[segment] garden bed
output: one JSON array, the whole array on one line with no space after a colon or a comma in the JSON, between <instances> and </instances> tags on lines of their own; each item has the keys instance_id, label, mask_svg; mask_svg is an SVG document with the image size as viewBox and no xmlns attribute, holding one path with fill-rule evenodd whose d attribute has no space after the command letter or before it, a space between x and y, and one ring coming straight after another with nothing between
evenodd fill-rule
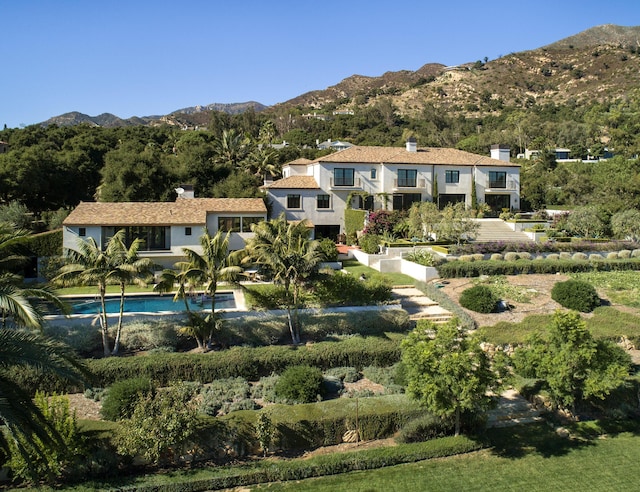
<instances>
[{"instance_id":1,"label":"garden bed","mask_svg":"<svg viewBox=\"0 0 640 492\"><path fill-rule=\"evenodd\" d=\"M511 286L526 290L531 289L531 295L528 302L520 302L513 299L507 299L511 308L498 313L483 314L464 309L476 322L477 326L492 326L501 321L514 322L520 322L527 316L534 314L549 314L561 307L558 303L551 299L550 293L555 283L569 279L567 275L528 274L530 275L517 275L504 277ZM453 300L458 303L461 292L475 284L479 279L467 278L453 278L447 280L442 289Z\"/></svg>"}]
</instances>

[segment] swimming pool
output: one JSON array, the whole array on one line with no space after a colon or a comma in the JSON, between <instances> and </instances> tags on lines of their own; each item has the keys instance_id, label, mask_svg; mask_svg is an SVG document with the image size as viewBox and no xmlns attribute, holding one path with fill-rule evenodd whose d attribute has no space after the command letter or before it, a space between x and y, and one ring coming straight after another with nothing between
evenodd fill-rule
<instances>
[{"instance_id":1,"label":"swimming pool","mask_svg":"<svg viewBox=\"0 0 640 492\"><path fill-rule=\"evenodd\" d=\"M169 312L181 312L186 310L184 300L173 301L173 295L167 295L163 296L155 295L146 295L142 296L125 296L124 313L146 313ZM66 299L72 307L72 314L99 314L101 307L100 300L95 298L87 299L79 299ZM231 292L215 293L216 302L215 309L236 309L234 294ZM206 297L203 303L201 294L188 298L189 309L193 311L208 310L211 308L211 299ZM111 297L106 299L106 313L113 314L119 313L120 305L120 297L115 298Z\"/></svg>"}]
</instances>

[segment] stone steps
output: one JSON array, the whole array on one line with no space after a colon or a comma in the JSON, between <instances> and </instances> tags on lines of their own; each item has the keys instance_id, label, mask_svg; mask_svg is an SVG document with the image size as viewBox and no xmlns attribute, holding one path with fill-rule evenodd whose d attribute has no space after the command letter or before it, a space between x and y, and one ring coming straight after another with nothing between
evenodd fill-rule
<instances>
[{"instance_id":1,"label":"stone steps","mask_svg":"<svg viewBox=\"0 0 640 492\"><path fill-rule=\"evenodd\" d=\"M476 237L473 242L491 242L495 241L512 242L531 242L532 240L523 232L517 232L512 230L505 222L500 219L480 219L476 221L480 224Z\"/></svg>"},{"instance_id":2,"label":"stone steps","mask_svg":"<svg viewBox=\"0 0 640 492\"><path fill-rule=\"evenodd\" d=\"M540 411L536 409L525 399L514 390L506 390L500 397L499 402L496 408L489 412L488 421L487 423L488 427L504 427L521 424L541 421Z\"/></svg>"}]
</instances>

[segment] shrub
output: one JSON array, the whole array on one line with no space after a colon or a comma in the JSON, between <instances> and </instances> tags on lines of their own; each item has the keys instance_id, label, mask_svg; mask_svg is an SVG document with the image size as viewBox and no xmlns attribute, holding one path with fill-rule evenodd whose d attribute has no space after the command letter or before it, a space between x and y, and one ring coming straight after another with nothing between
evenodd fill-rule
<instances>
[{"instance_id":1,"label":"shrub","mask_svg":"<svg viewBox=\"0 0 640 492\"><path fill-rule=\"evenodd\" d=\"M617 259L618 257L618 253L616 252L608 252L607 255L607 259Z\"/></svg>"},{"instance_id":2,"label":"shrub","mask_svg":"<svg viewBox=\"0 0 640 492\"><path fill-rule=\"evenodd\" d=\"M484 255L480 253L474 253L476 254L472 254L473 261L483 261L484 259Z\"/></svg>"},{"instance_id":3,"label":"shrub","mask_svg":"<svg viewBox=\"0 0 640 492\"><path fill-rule=\"evenodd\" d=\"M185 453L186 449L185 445L191 440L197 429L197 413L192 400L191 388L179 384L160 391L155 395L148 394L136 401L127 424L121 426L115 436L115 440L119 453L131 457L141 457L150 463L177 462Z\"/></svg>"},{"instance_id":4,"label":"shrub","mask_svg":"<svg viewBox=\"0 0 640 492\"><path fill-rule=\"evenodd\" d=\"M325 260L330 262L337 261L338 257L338 252L335 244L332 239L326 238L322 238L319 243L319 247L320 251L324 254Z\"/></svg>"},{"instance_id":5,"label":"shrub","mask_svg":"<svg viewBox=\"0 0 640 492\"><path fill-rule=\"evenodd\" d=\"M425 414L410 421L404 425L395 438L396 442L403 443L423 442L432 439L445 436L451 433L452 429L452 423L435 417L430 414Z\"/></svg>"},{"instance_id":6,"label":"shrub","mask_svg":"<svg viewBox=\"0 0 640 492\"><path fill-rule=\"evenodd\" d=\"M618 253L618 258L623 259L627 259L631 257L631 253L633 253L629 250L623 249L625 250L620 250Z\"/></svg>"},{"instance_id":7,"label":"shrub","mask_svg":"<svg viewBox=\"0 0 640 492\"><path fill-rule=\"evenodd\" d=\"M570 309L582 312L590 312L600 305L600 300L594 287L590 284L586 282L578 280L571 279L566 281L556 283L552 289L551 294L552 299L564 307Z\"/></svg>"},{"instance_id":8,"label":"shrub","mask_svg":"<svg viewBox=\"0 0 640 492\"><path fill-rule=\"evenodd\" d=\"M478 285L462 291L459 301L462 306L473 311L481 313L490 313L495 311L498 301L497 297L489 287L482 285Z\"/></svg>"},{"instance_id":9,"label":"shrub","mask_svg":"<svg viewBox=\"0 0 640 492\"><path fill-rule=\"evenodd\" d=\"M633 251L632 249L631 257L634 258L640 257L640 249L634 249Z\"/></svg>"},{"instance_id":10,"label":"shrub","mask_svg":"<svg viewBox=\"0 0 640 492\"><path fill-rule=\"evenodd\" d=\"M346 383L352 383L358 381L361 377L360 373L353 367L336 367L328 370L324 372L325 377L335 377Z\"/></svg>"},{"instance_id":11,"label":"shrub","mask_svg":"<svg viewBox=\"0 0 640 492\"><path fill-rule=\"evenodd\" d=\"M166 322L149 322L137 321L123 325L121 342L123 347L130 351L141 350L150 350L160 348L168 348L174 350L178 347L178 333L174 326Z\"/></svg>"},{"instance_id":12,"label":"shrub","mask_svg":"<svg viewBox=\"0 0 640 492\"><path fill-rule=\"evenodd\" d=\"M572 257L571 253L564 251L559 253L560 257L560 259L571 259Z\"/></svg>"},{"instance_id":13,"label":"shrub","mask_svg":"<svg viewBox=\"0 0 640 492\"><path fill-rule=\"evenodd\" d=\"M53 482L62 477L71 475L79 465L86 457L86 447L79 429L75 415L71 410L68 397L55 395L49 397L43 393L38 392L35 397L35 403L45 419L51 427L42 430L51 438L55 432L64 445L60 446L52 446L35 435L32 441L28 441L21 435L17 436L17 441L8 440L10 456L5 465L10 468L14 476L24 480L37 482L42 481Z\"/></svg>"},{"instance_id":14,"label":"shrub","mask_svg":"<svg viewBox=\"0 0 640 492\"><path fill-rule=\"evenodd\" d=\"M473 262L474 260L474 256L472 255L462 255L459 257L459 261L468 262Z\"/></svg>"},{"instance_id":15,"label":"shrub","mask_svg":"<svg viewBox=\"0 0 640 492\"><path fill-rule=\"evenodd\" d=\"M442 259L440 257L425 249L421 249L407 254L405 259L424 266L434 266L438 263L442 263Z\"/></svg>"},{"instance_id":16,"label":"shrub","mask_svg":"<svg viewBox=\"0 0 640 492\"><path fill-rule=\"evenodd\" d=\"M322 397L323 391L323 378L321 370L317 368L308 366L291 366L282 373L275 386L275 393L277 397L297 403L310 403L318 400L318 396Z\"/></svg>"},{"instance_id":17,"label":"shrub","mask_svg":"<svg viewBox=\"0 0 640 492\"><path fill-rule=\"evenodd\" d=\"M101 411L101 415L107 420L115 421L130 418L133 413L135 407L140 399L145 398L155 393L155 388L151 381L148 377L137 377L119 381L115 383L109 388L103 400Z\"/></svg>"},{"instance_id":18,"label":"shrub","mask_svg":"<svg viewBox=\"0 0 640 492\"><path fill-rule=\"evenodd\" d=\"M521 252L519 253L518 254L518 259L530 260L532 257L531 253L527 252Z\"/></svg>"},{"instance_id":19,"label":"shrub","mask_svg":"<svg viewBox=\"0 0 640 492\"><path fill-rule=\"evenodd\" d=\"M583 261L588 259L588 258L587 254L581 252L577 252L572 255L572 260L577 261Z\"/></svg>"},{"instance_id":20,"label":"shrub","mask_svg":"<svg viewBox=\"0 0 640 492\"><path fill-rule=\"evenodd\" d=\"M213 381L200 391L200 404L199 411L211 416L216 416L220 413L228 413L233 405L248 398L250 394L250 387L246 379L239 378L230 378L217 380Z\"/></svg>"},{"instance_id":21,"label":"shrub","mask_svg":"<svg viewBox=\"0 0 640 492\"><path fill-rule=\"evenodd\" d=\"M379 252L379 245L381 244L382 238L375 234L364 234L359 238L358 243L362 250L363 251L368 254L375 254Z\"/></svg>"},{"instance_id":22,"label":"shrub","mask_svg":"<svg viewBox=\"0 0 640 492\"><path fill-rule=\"evenodd\" d=\"M560 255L556 253L551 253L553 254L549 254L546 258L548 260L558 260L560 259Z\"/></svg>"},{"instance_id":23,"label":"shrub","mask_svg":"<svg viewBox=\"0 0 640 492\"><path fill-rule=\"evenodd\" d=\"M95 327L88 324L77 326L46 326L45 331L46 335L63 342L71 347L81 355L89 355L96 350L102 350L102 341L100 331Z\"/></svg>"},{"instance_id":24,"label":"shrub","mask_svg":"<svg viewBox=\"0 0 640 492\"><path fill-rule=\"evenodd\" d=\"M275 391L275 387L278 380L280 376L274 375L270 376L265 376L260 378L258 382L251 386L251 397L255 399L261 399L267 402L274 403L277 399Z\"/></svg>"},{"instance_id":25,"label":"shrub","mask_svg":"<svg viewBox=\"0 0 640 492\"><path fill-rule=\"evenodd\" d=\"M499 261L504 259L502 254L500 253L495 253L491 254L490 260L495 261Z\"/></svg>"},{"instance_id":26,"label":"shrub","mask_svg":"<svg viewBox=\"0 0 640 492\"><path fill-rule=\"evenodd\" d=\"M507 252L506 254L505 252L504 259L506 261L515 261L519 258L518 253L512 252Z\"/></svg>"},{"instance_id":27,"label":"shrub","mask_svg":"<svg viewBox=\"0 0 640 492\"><path fill-rule=\"evenodd\" d=\"M588 255L589 262L590 261L599 261L603 260L603 258L600 254L594 253Z\"/></svg>"}]
</instances>

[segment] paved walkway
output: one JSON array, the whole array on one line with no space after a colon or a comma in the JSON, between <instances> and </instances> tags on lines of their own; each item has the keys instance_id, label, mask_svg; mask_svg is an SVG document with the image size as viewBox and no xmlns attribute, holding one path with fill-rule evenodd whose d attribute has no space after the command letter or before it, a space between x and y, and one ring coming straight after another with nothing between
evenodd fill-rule
<instances>
[{"instance_id":1,"label":"paved walkway","mask_svg":"<svg viewBox=\"0 0 640 492\"><path fill-rule=\"evenodd\" d=\"M409 313L411 319L427 319L435 323L443 323L454 317L451 312L439 306L437 302L433 301L417 288L411 287L397 287L392 289L392 297L400 302L402 308Z\"/></svg>"},{"instance_id":2,"label":"paved walkway","mask_svg":"<svg viewBox=\"0 0 640 492\"><path fill-rule=\"evenodd\" d=\"M500 397L497 407L489 412L488 421L487 423L488 427L505 427L534 422L542 420L540 416L540 411L536 409L524 398L516 390L506 390Z\"/></svg>"}]
</instances>

